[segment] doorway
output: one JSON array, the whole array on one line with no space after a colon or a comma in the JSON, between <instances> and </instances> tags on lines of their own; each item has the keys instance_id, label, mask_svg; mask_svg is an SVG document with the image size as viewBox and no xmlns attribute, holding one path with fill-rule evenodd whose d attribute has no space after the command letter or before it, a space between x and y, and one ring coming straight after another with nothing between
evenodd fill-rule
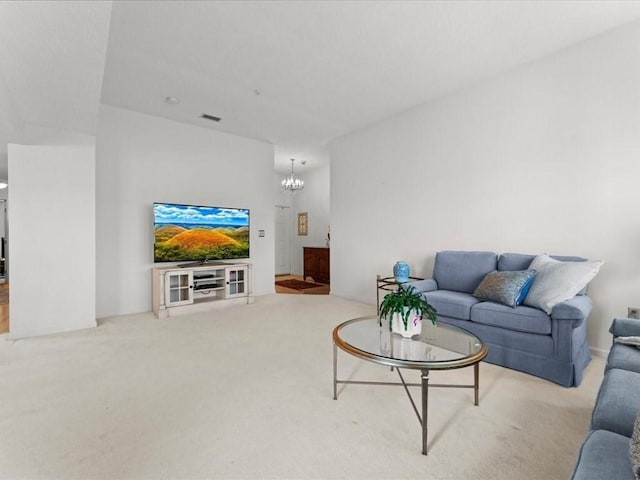
<instances>
[{"instance_id":1,"label":"doorway","mask_svg":"<svg viewBox=\"0 0 640 480\"><path fill-rule=\"evenodd\" d=\"M291 274L291 254L290 250L291 240L291 208L288 206L275 206L275 275L287 275Z\"/></svg>"},{"instance_id":2,"label":"doorway","mask_svg":"<svg viewBox=\"0 0 640 480\"><path fill-rule=\"evenodd\" d=\"M9 332L9 294L8 271L8 230L7 207L7 199L0 199L0 334Z\"/></svg>"}]
</instances>

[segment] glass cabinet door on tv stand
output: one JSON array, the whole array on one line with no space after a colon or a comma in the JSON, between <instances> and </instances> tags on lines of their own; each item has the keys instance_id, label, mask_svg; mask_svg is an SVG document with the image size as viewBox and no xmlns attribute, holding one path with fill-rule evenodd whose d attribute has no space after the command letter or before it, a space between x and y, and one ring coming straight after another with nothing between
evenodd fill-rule
<instances>
[{"instance_id":1,"label":"glass cabinet door on tv stand","mask_svg":"<svg viewBox=\"0 0 640 480\"><path fill-rule=\"evenodd\" d=\"M165 279L165 305L174 307L193 303L193 271L189 270L190 271L177 271L167 272Z\"/></svg>"},{"instance_id":2,"label":"glass cabinet door on tv stand","mask_svg":"<svg viewBox=\"0 0 640 480\"><path fill-rule=\"evenodd\" d=\"M239 267L235 268L226 268L226 283L227 287L226 294L227 298L233 298L245 296L247 291L246 285L247 277L247 267Z\"/></svg>"}]
</instances>

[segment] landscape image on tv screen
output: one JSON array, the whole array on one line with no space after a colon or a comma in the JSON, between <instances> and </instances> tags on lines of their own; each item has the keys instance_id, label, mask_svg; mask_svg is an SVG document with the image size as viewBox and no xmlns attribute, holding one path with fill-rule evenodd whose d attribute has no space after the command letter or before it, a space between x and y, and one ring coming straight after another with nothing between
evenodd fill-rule
<instances>
[{"instance_id":1,"label":"landscape image on tv screen","mask_svg":"<svg viewBox=\"0 0 640 480\"><path fill-rule=\"evenodd\" d=\"M226 208L160 203L154 203L154 262L190 261L200 261L249 258L249 210L238 208Z\"/></svg>"}]
</instances>

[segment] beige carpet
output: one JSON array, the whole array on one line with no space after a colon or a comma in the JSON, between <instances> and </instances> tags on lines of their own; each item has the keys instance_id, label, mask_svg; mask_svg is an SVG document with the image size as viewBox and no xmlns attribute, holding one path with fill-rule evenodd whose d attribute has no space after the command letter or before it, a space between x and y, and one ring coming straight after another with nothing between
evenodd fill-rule
<instances>
[{"instance_id":1,"label":"beige carpet","mask_svg":"<svg viewBox=\"0 0 640 480\"><path fill-rule=\"evenodd\" d=\"M429 456L420 455L420 428L403 390L396 387L342 385L337 402L332 399L332 328L341 321L375 311L373 307L330 296L270 295L257 298L255 304L164 320L145 314L104 320L97 329L15 342L0 342L0 478L9 479L457 479L567 479L587 428L596 391L602 377L603 361L598 358L588 367L582 387L567 389L527 375L486 364L481 365L481 406L473 407L471 390L431 389L429 417L430 427ZM339 366L342 377L395 381L395 373L386 368L364 362L340 353ZM432 373L433 382L471 382L472 369Z\"/></svg>"}]
</instances>

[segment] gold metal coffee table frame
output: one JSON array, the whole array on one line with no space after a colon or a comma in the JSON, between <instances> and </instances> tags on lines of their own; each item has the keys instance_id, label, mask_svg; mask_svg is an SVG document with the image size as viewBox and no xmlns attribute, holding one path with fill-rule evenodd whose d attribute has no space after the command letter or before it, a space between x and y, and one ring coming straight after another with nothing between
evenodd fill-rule
<instances>
[{"instance_id":1,"label":"gold metal coffee table frame","mask_svg":"<svg viewBox=\"0 0 640 480\"><path fill-rule=\"evenodd\" d=\"M461 328L442 324L434 325L423 323L423 334L409 339L402 339L399 335L389 332L390 346L394 346L394 341L404 341L420 343L431 347L442 348L437 339L428 337L436 330L441 329L462 339L466 337L474 345L469 347L469 353L460 352L458 357L452 353L451 358L438 360L434 359L409 359L395 358L392 348L389 355L368 351L360 344L360 348L341 337L341 332L360 322L367 322L366 329L378 330L382 335L388 327L381 325L380 319L376 316L367 316L349 320L335 327L333 331L333 382L334 400L337 400L337 388L338 384L402 386L408 396L422 429L422 454L427 456L428 418L428 400L429 388L433 387L456 388L474 388L474 405L479 406L479 364L487 356L488 350L485 344L473 334ZM397 371L401 382L390 382L343 380L338 379L337 372L337 352L338 348L351 355L370 362L391 367ZM473 385L463 384L435 384L429 382L429 375L431 370L448 370L468 367L474 366L474 381ZM406 383L401 372L403 368L421 371L421 383ZM421 387L421 414L409 390L410 386Z\"/></svg>"}]
</instances>

